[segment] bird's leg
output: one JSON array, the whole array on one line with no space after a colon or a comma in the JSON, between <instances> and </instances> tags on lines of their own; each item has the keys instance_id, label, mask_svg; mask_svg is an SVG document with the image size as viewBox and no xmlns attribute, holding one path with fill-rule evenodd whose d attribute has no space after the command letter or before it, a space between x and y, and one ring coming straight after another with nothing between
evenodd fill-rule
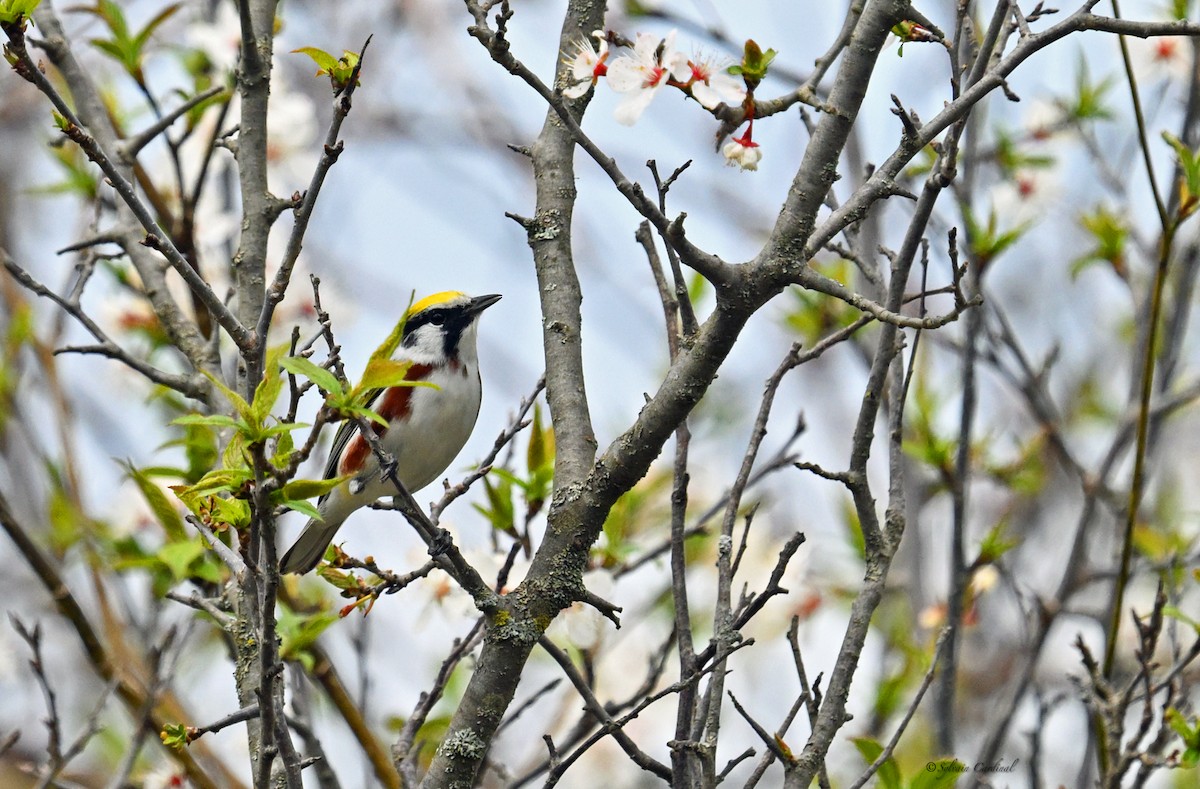
<instances>
[{"instance_id":1,"label":"bird's leg","mask_svg":"<svg viewBox=\"0 0 1200 789\"><path fill-rule=\"evenodd\" d=\"M396 482L397 461L390 454L382 453L382 461L378 455L375 460L380 463L378 473L380 480ZM375 475L375 469L364 469L362 473L352 479L349 484L351 494L356 494L364 490L367 484Z\"/></svg>"},{"instance_id":2,"label":"bird's leg","mask_svg":"<svg viewBox=\"0 0 1200 789\"><path fill-rule=\"evenodd\" d=\"M390 480L394 482L398 479L396 477L396 472L398 464L395 458L390 454L385 454L381 463L380 472L380 478L383 480Z\"/></svg>"}]
</instances>

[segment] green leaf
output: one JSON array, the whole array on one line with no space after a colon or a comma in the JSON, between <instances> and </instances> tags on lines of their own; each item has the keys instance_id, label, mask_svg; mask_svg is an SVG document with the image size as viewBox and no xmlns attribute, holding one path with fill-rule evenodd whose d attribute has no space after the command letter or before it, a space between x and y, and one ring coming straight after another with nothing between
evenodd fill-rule
<instances>
[{"instance_id":1,"label":"green leaf","mask_svg":"<svg viewBox=\"0 0 1200 789\"><path fill-rule=\"evenodd\" d=\"M1169 132L1164 131L1161 136L1175 150L1179 172L1179 205L1177 209L1177 218L1179 222L1185 219L1195 212L1200 205L1200 155L1190 149L1180 140Z\"/></svg>"},{"instance_id":2,"label":"green leaf","mask_svg":"<svg viewBox=\"0 0 1200 789\"><path fill-rule=\"evenodd\" d=\"M337 67L337 59L329 53L315 47L308 46L292 50L292 53L303 54L307 55L315 62L319 69L315 76L319 76L330 72Z\"/></svg>"},{"instance_id":3,"label":"green leaf","mask_svg":"<svg viewBox=\"0 0 1200 789\"><path fill-rule=\"evenodd\" d=\"M120 6L112 0L99 0L93 12L102 18L108 25L111 32L119 39L125 40L129 39L129 29L122 10Z\"/></svg>"},{"instance_id":4,"label":"green leaf","mask_svg":"<svg viewBox=\"0 0 1200 789\"><path fill-rule=\"evenodd\" d=\"M349 476L318 480L306 479L294 480L286 484L279 492L286 499L308 499L324 495L349 479Z\"/></svg>"},{"instance_id":5,"label":"green leaf","mask_svg":"<svg viewBox=\"0 0 1200 789\"><path fill-rule=\"evenodd\" d=\"M348 417L362 416L370 421L386 427L389 422L379 414L369 408L358 406L347 406L337 405L338 410Z\"/></svg>"},{"instance_id":6,"label":"green leaf","mask_svg":"<svg viewBox=\"0 0 1200 789\"><path fill-rule=\"evenodd\" d=\"M874 701L872 714L879 720L885 720L900 709L906 698L906 692L916 679L910 669L910 661L904 661L903 665L896 671L890 672L881 678L877 687Z\"/></svg>"},{"instance_id":7,"label":"green leaf","mask_svg":"<svg viewBox=\"0 0 1200 789\"><path fill-rule=\"evenodd\" d=\"M281 422L277 424L262 428L257 435L262 439L269 438L275 436L312 426L306 423L294 422Z\"/></svg>"},{"instance_id":8,"label":"green leaf","mask_svg":"<svg viewBox=\"0 0 1200 789\"><path fill-rule=\"evenodd\" d=\"M998 218L994 208L990 212L986 224L979 223L970 209L964 209L964 218L967 225L972 254L981 268L992 262L1020 239L1033 223L1027 222L1006 230L1001 230L998 225Z\"/></svg>"},{"instance_id":9,"label":"green leaf","mask_svg":"<svg viewBox=\"0 0 1200 789\"><path fill-rule=\"evenodd\" d=\"M1014 539L1006 539L1004 534L1007 523L1003 519L989 530L982 540L976 561L978 565L994 563L1006 553L1017 546L1021 541Z\"/></svg>"},{"instance_id":10,"label":"green leaf","mask_svg":"<svg viewBox=\"0 0 1200 789\"><path fill-rule=\"evenodd\" d=\"M311 670L312 656L307 650L313 644L323 631L338 620L337 614L325 611L301 616L284 607L280 609L277 627L280 638L280 658L287 660L298 660Z\"/></svg>"},{"instance_id":11,"label":"green leaf","mask_svg":"<svg viewBox=\"0 0 1200 789\"><path fill-rule=\"evenodd\" d=\"M865 538L862 530L862 526L856 510L851 501L845 500L842 506L842 512L849 544L854 550L859 559L865 560L866 556Z\"/></svg>"},{"instance_id":12,"label":"green leaf","mask_svg":"<svg viewBox=\"0 0 1200 789\"><path fill-rule=\"evenodd\" d=\"M248 469L243 468L237 469L224 468L214 470L205 475L196 484L189 486L179 486L172 488L180 499L191 508L195 510L193 505L198 499L223 493L235 493L248 481L254 476Z\"/></svg>"},{"instance_id":13,"label":"green leaf","mask_svg":"<svg viewBox=\"0 0 1200 789\"><path fill-rule=\"evenodd\" d=\"M89 43L99 51L113 59L129 70L132 57L130 52L123 48L120 43L106 39L92 39Z\"/></svg>"},{"instance_id":14,"label":"green leaf","mask_svg":"<svg viewBox=\"0 0 1200 789\"><path fill-rule=\"evenodd\" d=\"M1188 725L1185 717L1179 710L1173 707L1169 707L1164 713L1164 717L1169 726L1186 741L1190 737L1194 736L1193 731Z\"/></svg>"},{"instance_id":15,"label":"green leaf","mask_svg":"<svg viewBox=\"0 0 1200 789\"><path fill-rule=\"evenodd\" d=\"M535 402L530 430L530 436L527 451L527 467L530 472L543 467L547 460L547 437L543 434L540 404Z\"/></svg>"},{"instance_id":16,"label":"green leaf","mask_svg":"<svg viewBox=\"0 0 1200 789\"><path fill-rule=\"evenodd\" d=\"M40 4L41 0L0 0L0 24L17 26L23 31L26 23L33 11Z\"/></svg>"},{"instance_id":17,"label":"green leaf","mask_svg":"<svg viewBox=\"0 0 1200 789\"><path fill-rule=\"evenodd\" d=\"M319 67L315 76L328 75L335 93L339 92L347 86L359 61L359 54L345 49L340 59L316 47L303 47L292 51L295 53L308 55Z\"/></svg>"},{"instance_id":18,"label":"green leaf","mask_svg":"<svg viewBox=\"0 0 1200 789\"><path fill-rule=\"evenodd\" d=\"M1092 83L1086 58L1081 53L1076 75L1074 95L1057 101L1058 106L1071 119L1079 121L1111 119L1114 115L1113 110L1107 105L1107 95L1115 83L1115 79L1111 77L1096 83Z\"/></svg>"},{"instance_id":19,"label":"green leaf","mask_svg":"<svg viewBox=\"0 0 1200 789\"><path fill-rule=\"evenodd\" d=\"M414 385L419 382L405 380L405 376L413 363L409 361L402 361L384 358L374 358L369 361L355 390L362 391L401 385Z\"/></svg>"},{"instance_id":20,"label":"green leaf","mask_svg":"<svg viewBox=\"0 0 1200 789\"><path fill-rule=\"evenodd\" d=\"M1168 726L1179 735L1186 747L1180 758L1180 766L1186 769L1195 768L1200 761L1200 722L1193 724L1177 709L1169 706L1164 713L1164 719ZM1194 716L1191 721L1197 721Z\"/></svg>"},{"instance_id":21,"label":"green leaf","mask_svg":"<svg viewBox=\"0 0 1200 789\"><path fill-rule=\"evenodd\" d=\"M204 555L206 548L197 540L185 540L171 543L159 550L156 556L169 570L175 582L180 582L191 577L190 566Z\"/></svg>"},{"instance_id":22,"label":"green leaf","mask_svg":"<svg viewBox=\"0 0 1200 789\"><path fill-rule=\"evenodd\" d=\"M223 382L206 370L202 372L210 381L225 397L235 409L240 416L247 422L252 421L252 410L249 404L238 394L231 389Z\"/></svg>"},{"instance_id":23,"label":"green leaf","mask_svg":"<svg viewBox=\"0 0 1200 789\"><path fill-rule=\"evenodd\" d=\"M207 415L195 414L190 414L173 419L170 424L184 426L196 426L231 427L236 428L243 424L228 415L222 414Z\"/></svg>"},{"instance_id":24,"label":"green leaf","mask_svg":"<svg viewBox=\"0 0 1200 789\"><path fill-rule=\"evenodd\" d=\"M160 734L160 738L165 746L178 750L182 749L188 745L190 741L188 727L183 724L165 724Z\"/></svg>"},{"instance_id":25,"label":"green leaf","mask_svg":"<svg viewBox=\"0 0 1200 789\"><path fill-rule=\"evenodd\" d=\"M1200 636L1200 622L1193 618L1185 614L1177 607L1173 605L1168 605L1163 607L1163 615L1172 618L1185 624L1190 627Z\"/></svg>"},{"instance_id":26,"label":"green leaf","mask_svg":"<svg viewBox=\"0 0 1200 789\"><path fill-rule=\"evenodd\" d=\"M1095 209L1079 216L1079 223L1088 232L1093 242L1092 248L1072 262L1070 272L1072 279L1090 265L1097 263L1107 263L1123 280L1126 276L1125 255L1126 244L1129 234L1129 228L1124 215L1112 211L1103 205L1097 205Z\"/></svg>"},{"instance_id":27,"label":"green leaf","mask_svg":"<svg viewBox=\"0 0 1200 789\"><path fill-rule=\"evenodd\" d=\"M1054 165L1056 160L1053 156L1029 153L1028 146L1019 143L1012 134L1001 128L996 130L993 157L1007 179L1016 180L1020 171L1045 169Z\"/></svg>"},{"instance_id":28,"label":"green leaf","mask_svg":"<svg viewBox=\"0 0 1200 789\"><path fill-rule=\"evenodd\" d=\"M482 479L488 502L487 508L477 504L473 505L479 512L487 518L492 528L508 534L515 534L515 513L512 494L512 483L502 475L498 475L495 468L492 473ZM499 481L493 484L492 474L497 474Z\"/></svg>"},{"instance_id":29,"label":"green leaf","mask_svg":"<svg viewBox=\"0 0 1200 789\"><path fill-rule=\"evenodd\" d=\"M876 774L879 780L879 785L885 789L901 789L901 778L899 770L894 758L890 756L881 765ZM865 738L853 738L852 741L868 765L872 764L883 752L883 746L873 739Z\"/></svg>"},{"instance_id":30,"label":"green leaf","mask_svg":"<svg viewBox=\"0 0 1200 789\"><path fill-rule=\"evenodd\" d=\"M254 424L262 424L270 413L278 399L283 387L283 377L280 371L280 362L289 347L285 344L269 349L265 357L263 378L256 387L251 407L255 420Z\"/></svg>"},{"instance_id":31,"label":"green leaf","mask_svg":"<svg viewBox=\"0 0 1200 789\"><path fill-rule=\"evenodd\" d=\"M187 538L187 532L182 518L163 491L149 477L127 460L122 464L129 478L134 481L166 534L172 540L183 540Z\"/></svg>"},{"instance_id":32,"label":"green leaf","mask_svg":"<svg viewBox=\"0 0 1200 789\"><path fill-rule=\"evenodd\" d=\"M193 482L199 479L206 473L213 468L217 461L219 454L217 439L212 431L202 426L186 426L183 444L188 463L188 467L184 477L188 482Z\"/></svg>"},{"instance_id":33,"label":"green leaf","mask_svg":"<svg viewBox=\"0 0 1200 789\"><path fill-rule=\"evenodd\" d=\"M276 443L275 452L271 460L274 466L281 469L285 468L290 462L295 449L295 444L290 432L285 432L280 434Z\"/></svg>"},{"instance_id":34,"label":"green leaf","mask_svg":"<svg viewBox=\"0 0 1200 789\"><path fill-rule=\"evenodd\" d=\"M282 506L302 514L312 519L319 521L323 520L319 510L307 501L299 500L286 500L281 502Z\"/></svg>"},{"instance_id":35,"label":"green leaf","mask_svg":"<svg viewBox=\"0 0 1200 789\"><path fill-rule=\"evenodd\" d=\"M806 345L812 345L832 331L850 326L862 314L841 300L829 298L814 291L798 287L789 289L789 293L794 299L794 305L786 315L786 323L800 335ZM817 271L848 287L854 287L853 280L855 268L851 260L837 259L812 264Z\"/></svg>"},{"instance_id":36,"label":"green leaf","mask_svg":"<svg viewBox=\"0 0 1200 789\"><path fill-rule=\"evenodd\" d=\"M212 508L211 515L213 520L235 530L247 527L250 523L250 505L246 500L237 498L214 497L209 500Z\"/></svg>"},{"instance_id":37,"label":"green leaf","mask_svg":"<svg viewBox=\"0 0 1200 789\"><path fill-rule=\"evenodd\" d=\"M773 49L769 49L764 52L753 39L748 39L744 45L743 57L741 63L736 66L736 73L732 67L729 72L742 76L749 90L753 91L766 75L770 65L777 53Z\"/></svg>"},{"instance_id":38,"label":"green leaf","mask_svg":"<svg viewBox=\"0 0 1200 789\"><path fill-rule=\"evenodd\" d=\"M52 489L48 504L48 514L50 525L50 542L57 555L61 555L69 548L78 542L88 523L87 517L75 505L71 496L69 496L60 470L48 463L48 473L52 480Z\"/></svg>"},{"instance_id":39,"label":"green leaf","mask_svg":"<svg viewBox=\"0 0 1200 789\"><path fill-rule=\"evenodd\" d=\"M182 7L182 3L173 3L165 8L157 14L148 22L146 26L133 37L133 41L139 51L144 47L148 40L155 30L167 21Z\"/></svg>"},{"instance_id":40,"label":"green leaf","mask_svg":"<svg viewBox=\"0 0 1200 789\"><path fill-rule=\"evenodd\" d=\"M339 589L345 591L357 591L359 588L358 578L352 574L326 564L317 567L317 575Z\"/></svg>"},{"instance_id":41,"label":"green leaf","mask_svg":"<svg viewBox=\"0 0 1200 789\"><path fill-rule=\"evenodd\" d=\"M249 461L246 451L246 443L241 432L234 432L222 452L222 465L227 469L244 469L249 467Z\"/></svg>"},{"instance_id":42,"label":"green leaf","mask_svg":"<svg viewBox=\"0 0 1200 789\"><path fill-rule=\"evenodd\" d=\"M519 477L515 474L507 469L500 467L492 469L489 475L498 479L509 485L523 489L527 486L527 482Z\"/></svg>"},{"instance_id":43,"label":"green leaf","mask_svg":"<svg viewBox=\"0 0 1200 789\"><path fill-rule=\"evenodd\" d=\"M337 406L344 410L362 405L379 386L368 385L368 379L395 381L396 365L406 363L392 361L392 356L401 343L409 311L412 305L412 296L410 295L409 307L385 340L372 352L357 385L352 389L344 403ZM429 382L406 382L401 375L399 382L408 385L436 386ZM375 419L386 425L386 420L374 414Z\"/></svg>"},{"instance_id":44,"label":"green leaf","mask_svg":"<svg viewBox=\"0 0 1200 789\"><path fill-rule=\"evenodd\" d=\"M307 358L301 357L285 357L280 360L280 366L285 370L293 374L301 376L314 383L318 388L327 393L336 393L345 391L342 384L332 372L317 365Z\"/></svg>"}]
</instances>

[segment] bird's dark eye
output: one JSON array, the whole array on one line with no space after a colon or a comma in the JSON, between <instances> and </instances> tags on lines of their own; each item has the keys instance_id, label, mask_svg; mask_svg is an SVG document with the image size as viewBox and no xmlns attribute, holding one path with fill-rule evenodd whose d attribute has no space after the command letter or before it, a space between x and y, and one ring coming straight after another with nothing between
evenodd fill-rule
<instances>
[{"instance_id":1,"label":"bird's dark eye","mask_svg":"<svg viewBox=\"0 0 1200 789\"><path fill-rule=\"evenodd\" d=\"M430 322L432 325L439 326L443 325L445 322L445 314L438 312L440 313L435 313L430 316Z\"/></svg>"}]
</instances>

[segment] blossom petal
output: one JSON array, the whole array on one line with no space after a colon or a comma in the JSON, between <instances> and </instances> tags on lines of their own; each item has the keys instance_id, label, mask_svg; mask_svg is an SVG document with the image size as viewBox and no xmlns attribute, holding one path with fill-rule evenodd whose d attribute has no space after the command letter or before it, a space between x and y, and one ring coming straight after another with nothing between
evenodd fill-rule
<instances>
[{"instance_id":1,"label":"blossom petal","mask_svg":"<svg viewBox=\"0 0 1200 789\"><path fill-rule=\"evenodd\" d=\"M563 89L562 95L567 98L574 99L579 98L586 94L592 86L590 79L586 79Z\"/></svg>"},{"instance_id":2,"label":"blossom petal","mask_svg":"<svg viewBox=\"0 0 1200 789\"><path fill-rule=\"evenodd\" d=\"M746 99L746 91L744 82L741 78L722 72L717 72L708 79L708 86L727 104L740 104Z\"/></svg>"},{"instance_id":3,"label":"blossom petal","mask_svg":"<svg viewBox=\"0 0 1200 789\"><path fill-rule=\"evenodd\" d=\"M666 69L672 78L681 82L686 82L693 77L693 72L692 65L684 54L676 52L671 55L668 62L663 62Z\"/></svg>"},{"instance_id":4,"label":"blossom petal","mask_svg":"<svg viewBox=\"0 0 1200 789\"><path fill-rule=\"evenodd\" d=\"M637 60L649 65L655 64L655 59L656 51L662 41L657 37L648 33L637 33L632 57ZM670 39L673 41L673 34Z\"/></svg>"},{"instance_id":5,"label":"blossom petal","mask_svg":"<svg viewBox=\"0 0 1200 789\"><path fill-rule=\"evenodd\" d=\"M571 77L577 82L591 80L598 62L593 53L584 53L582 52L571 61Z\"/></svg>"},{"instance_id":6,"label":"blossom petal","mask_svg":"<svg viewBox=\"0 0 1200 789\"><path fill-rule=\"evenodd\" d=\"M673 29L666 34L662 40L662 44L663 58L664 62L669 59L674 52L674 42L677 34L677 30ZM657 49L657 44L655 48Z\"/></svg>"},{"instance_id":7,"label":"blossom petal","mask_svg":"<svg viewBox=\"0 0 1200 789\"><path fill-rule=\"evenodd\" d=\"M730 166L736 166L745 171L755 171L762 156L760 145L753 144L747 145L738 139L727 142L721 151L726 160L726 164Z\"/></svg>"},{"instance_id":8,"label":"blossom petal","mask_svg":"<svg viewBox=\"0 0 1200 789\"><path fill-rule=\"evenodd\" d=\"M621 56L609 64L607 74L608 85L617 93L626 93L641 89L646 81L646 70L635 58L628 56Z\"/></svg>"},{"instance_id":9,"label":"blossom petal","mask_svg":"<svg viewBox=\"0 0 1200 789\"><path fill-rule=\"evenodd\" d=\"M653 99L656 91L648 89L628 92L614 110L614 118L623 125L633 125L640 117Z\"/></svg>"},{"instance_id":10,"label":"blossom petal","mask_svg":"<svg viewBox=\"0 0 1200 789\"><path fill-rule=\"evenodd\" d=\"M702 82L697 82L692 85L691 90L692 95L701 105L707 109L713 109L722 103L722 99L716 90Z\"/></svg>"}]
</instances>

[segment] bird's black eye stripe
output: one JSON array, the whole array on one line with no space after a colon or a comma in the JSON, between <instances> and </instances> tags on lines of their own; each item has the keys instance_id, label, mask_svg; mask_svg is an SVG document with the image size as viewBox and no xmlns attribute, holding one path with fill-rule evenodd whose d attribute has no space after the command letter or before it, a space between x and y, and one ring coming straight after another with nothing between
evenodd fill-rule
<instances>
[{"instance_id":1,"label":"bird's black eye stripe","mask_svg":"<svg viewBox=\"0 0 1200 789\"><path fill-rule=\"evenodd\" d=\"M446 310L442 309L429 309L410 317L407 322L405 328L405 336L409 335L420 327L428 323L438 326L443 325L446 320Z\"/></svg>"}]
</instances>

